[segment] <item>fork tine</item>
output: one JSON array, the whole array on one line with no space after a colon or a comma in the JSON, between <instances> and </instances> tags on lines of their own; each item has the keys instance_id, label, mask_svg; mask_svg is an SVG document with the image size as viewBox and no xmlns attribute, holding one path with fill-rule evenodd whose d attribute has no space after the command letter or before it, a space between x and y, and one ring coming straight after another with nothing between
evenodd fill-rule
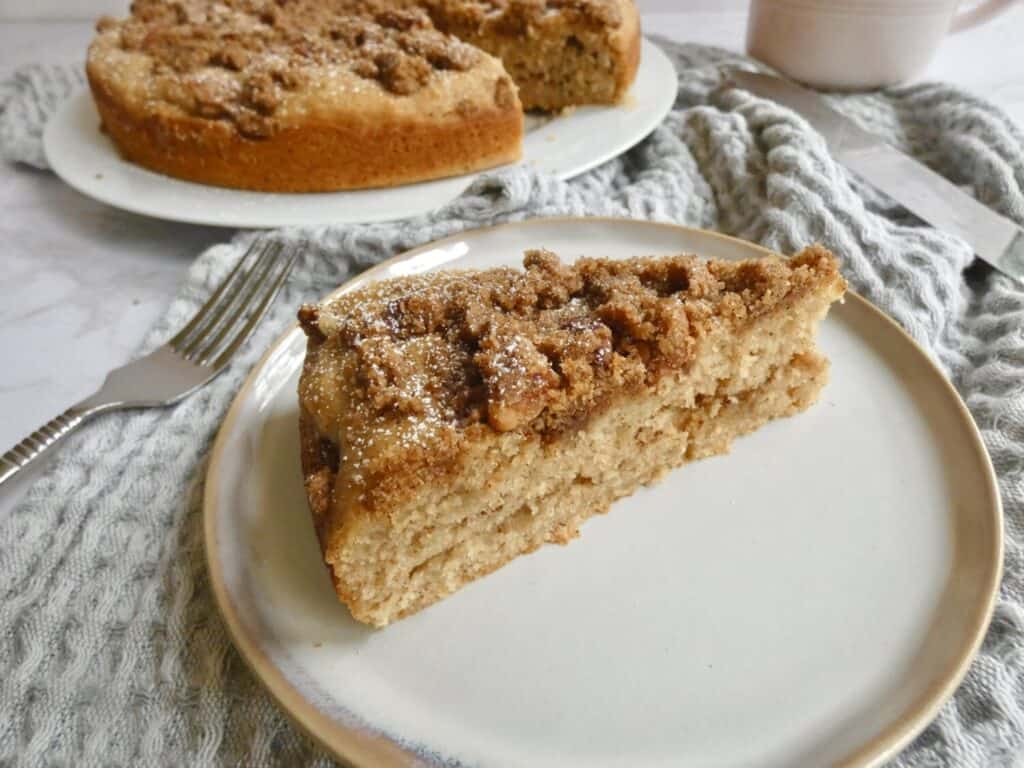
<instances>
[{"instance_id":1,"label":"fork tine","mask_svg":"<svg viewBox=\"0 0 1024 768\"><path fill-rule=\"evenodd\" d=\"M186 325L167 343L175 349L183 346L192 332L204 324L212 309L221 299L252 254L256 252L259 240L255 239L227 276L220 284L215 291Z\"/></svg>"},{"instance_id":2,"label":"fork tine","mask_svg":"<svg viewBox=\"0 0 1024 768\"><path fill-rule=\"evenodd\" d=\"M221 299L213 309L208 322L190 341L178 351L191 361L196 361L207 354L211 348L210 338L214 338L214 343L226 333L233 323L235 317L243 311L251 299L251 295L269 272L280 249L280 244L272 243L264 248L253 265L233 286L231 291Z\"/></svg>"},{"instance_id":3,"label":"fork tine","mask_svg":"<svg viewBox=\"0 0 1024 768\"><path fill-rule=\"evenodd\" d=\"M225 348L212 363L212 368L219 369L226 365L230 358L252 333L256 326L273 302L288 276L297 258L297 253L293 254L285 260L277 276L273 279L246 323L241 327L233 338L229 340Z\"/></svg>"},{"instance_id":4,"label":"fork tine","mask_svg":"<svg viewBox=\"0 0 1024 768\"><path fill-rule=\"evenodd\" d=\"M205 365L205 360L209 358L225 337L241 320L251 304L254 296L269 274L273 271L280 246L276 243L270 245L262 252L252 268L246 273L244 282L239 283L230 300L217 310L215 321L211 323L203 334L191 344L188 351L190 360Z\"/></svg>"}]
</instances>

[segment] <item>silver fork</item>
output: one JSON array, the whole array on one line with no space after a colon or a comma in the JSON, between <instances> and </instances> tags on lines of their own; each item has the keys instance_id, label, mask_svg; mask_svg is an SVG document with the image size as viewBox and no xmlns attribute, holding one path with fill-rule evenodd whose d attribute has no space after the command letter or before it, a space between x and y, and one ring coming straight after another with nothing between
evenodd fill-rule
<instances>
[{"instance_id":1,"label":"silver fork","mask_svg":"<svg viewBox=\"0 0 1024 768\"><path fill-rule=\"evenodd\" d=\"M169 341L148 355L110 372L98 392L68 409L38 429L0 457L0 485L95 416L113 410L167 406L180 400L215 377L249 336L272 303L292 268L297 254L279 260L282 247L279 243L264 244L256 240L208 300L182 330Z\"/></svg>"}]
</instances>

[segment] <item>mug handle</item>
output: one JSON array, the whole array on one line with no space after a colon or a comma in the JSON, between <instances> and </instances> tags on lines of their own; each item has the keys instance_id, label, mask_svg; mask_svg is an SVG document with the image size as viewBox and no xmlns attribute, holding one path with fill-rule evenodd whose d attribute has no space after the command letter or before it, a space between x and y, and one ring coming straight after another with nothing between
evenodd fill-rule
<instances>
[{"instance_id":1,"label":"mug handle","mask_svg":"<svg viewBox=\"0 0 1024 768\"><path fill-rule=\"evenodd\" d=\"M953 17L949 29L949 33L956 33L973 27L986 21L1002 12L1017 0L986 0L970 10L958 14Z\"/></svg>"}]
</instances>

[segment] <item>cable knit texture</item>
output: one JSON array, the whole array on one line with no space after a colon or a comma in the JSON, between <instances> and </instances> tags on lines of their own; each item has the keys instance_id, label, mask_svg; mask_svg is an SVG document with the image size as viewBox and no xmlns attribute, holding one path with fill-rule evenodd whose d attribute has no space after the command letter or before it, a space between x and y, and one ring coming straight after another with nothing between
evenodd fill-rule
<instances>
[{"instance_id":1,"label":"cable knit texture","mask_svg":"<svg viewBox=\"0 0 1024 768\"><path fill-rule=\"evenodd\" d=\"M518 168L480 177L461 198L432 216L392 223L264 234L293 244L303 235L313 242L267 319L224 375L172 409L105 416L72 438L14 514L0 522L0 765L328 765L330 760L288 722L241 663L213 604L203 554L200 501L210 444L241 380L270 341L291 321L300 302L317 298L366 266L425 241L494 222L555 215L607 215L662 220L723 231L788 253L817 240L836 252L853 287L896 319L946 370L978 422L999 476L1006 514L1005 574L991 628L965 681L934 722L891 764L895 766L1008 766L1024 747L1024 290L1010 279L975 265L967 245L929 227L851 176L831 159L822 140L797 115L745 92L723 89L718 65L752 63L726 51L664 43L679 71L678 99L667 120L635 149L568 183ZM946 176L1004 215L1024 222L1024 138L1007 117L983 101L945 85L923 84L871 94L833 97L834 106ZM22 69L0 87L0 149L8 159L43 167L40 126L59 100L82 80L75 69L51 66ZM147 335L144 350L162 342L196 310L255 235L246 233L200 254L165 318Z\"/></svg>"}]
</instances>

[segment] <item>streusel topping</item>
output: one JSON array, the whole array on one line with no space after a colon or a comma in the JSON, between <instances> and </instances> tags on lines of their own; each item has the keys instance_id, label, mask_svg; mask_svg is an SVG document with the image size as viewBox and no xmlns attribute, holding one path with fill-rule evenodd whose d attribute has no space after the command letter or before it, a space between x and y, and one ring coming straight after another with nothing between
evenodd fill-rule
<instances>
[{"instance_id":1,"label":"streusel topping","mask_svg":"<svg viewBox=\"0 0 1024 768\"><path fill-rule=\"evenodd\" d=\"M611 395L651 385L666 371L684 370L701 338L719 323L743 324L824 283L841 280L835 258L822 248L810 248L794 258L736 262L709 262L693 256L620 260L582 259L567 267L548 251L527 251L523 271L505 268L479 272L441 272L379 282L319 306L304 306L298 315L311 343L301 400L324 436L340 438L347 468L412 464L427 456L443 456L478 429L556 435L572 427L604 404ZM343 436L359 435L358 446Z\"/></svg>"},{"instance_id":2,"label":"streusel topping","mask_svg":"<svg viewBox=\"0 0 1024 768\"><path fill-rule=\"evenodd\" d=\"M422 0L423 5L438 19L457 19L462 23L472 23L480 29L502 34L525 34L533 26L544 23L557 16L561 16L575 24L583 24L588 26L614 28L621 24L622 17L618 3L613 0Z\"/></svg>"},{"instance_id":3,"label":"streusel topping","mask_svg":"<svg viewBox=\"0 0 1024 768\"><path fill-rule=\"evenodd\" d=\"M99 33L118 36L113 51L146 55L151 65L149 76L159 82L158 96L189 113L206 118L233 120L244 134L256 137L267 135L274 130L273 118L284 97L339 67L399 97L414 94L442 71L469 71L483 56L478 50L436 30L424 9L374 0L134 0L127 20L103 19L96 25Z\"/></svg>"}]
</instances>

